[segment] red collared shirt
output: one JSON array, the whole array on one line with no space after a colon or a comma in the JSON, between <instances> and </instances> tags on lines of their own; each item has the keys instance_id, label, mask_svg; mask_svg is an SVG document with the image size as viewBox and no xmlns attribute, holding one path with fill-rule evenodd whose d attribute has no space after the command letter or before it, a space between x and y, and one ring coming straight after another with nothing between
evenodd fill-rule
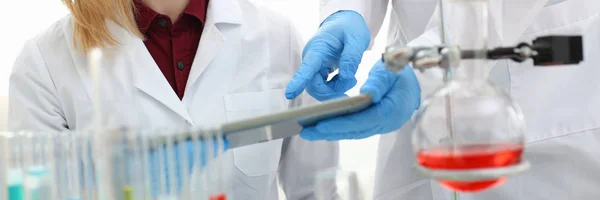
<instances>
[{"instance_id":1,"label":"red collared shirt","mask_svg":"<svg viewBox=\"0 0 600 200\"><path fill-rule=\"evenodd\" d=\"M168 82L181 100L183 97L187 81L198 47L206 16L208 4L208 0L190 0L185 10L173 24L168 16L157 13L139 0L136 0L137 13L136 20L138 27L146 39L144 42L146 47Z\"/></svg>"}]
</instances>

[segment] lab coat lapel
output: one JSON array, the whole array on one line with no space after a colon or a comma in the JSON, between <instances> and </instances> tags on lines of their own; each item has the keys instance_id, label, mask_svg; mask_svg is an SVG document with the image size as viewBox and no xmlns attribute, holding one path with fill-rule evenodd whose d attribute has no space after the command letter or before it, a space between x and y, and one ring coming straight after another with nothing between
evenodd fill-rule
<instances>
[{"instance_id":1,"label":"lab coat lapel","mask_svg":"<svg viewBox=\"0 0 600 200\"><path fill-rule=\"evenodd\" d=\"M217 1L210 1L209 3L206 22L195 58L186 85L185 94L189 94L188 90L196 88L194 84L211 63L215 57L222 49L227 40L225 33L238 30L242 23L241 14L241 8L239 4L236 0L221 0ZM225 27L226 24L233 25Z\"/></svg>"},{"instance_id":2,"label":"lab coat lapel","mask_svg":"<svg viewBox=\"0 0 600 200\"><path fill-rule=\"evenodd\" d=\"M131 59L132 66L127 66L133 68L134 80L134 85L139 89L182 117L190 123L192 120L184 105L169 84L145 46L142 40L136 38L133 42L133 47L129 53L132 55L124 59Z\"/></svg>"},{"instance_id":3,"label":"lab coat lapel","mask_svg":"<svg viewBox=\"0 0 600 200\"><path fill-rule=\"evenodd\" d=\"M140 38L134 36L124 29L107 19L107 27L111 33L120 44L114 47L107 48L103 49L105 55L100 63L105 65L109 64L114 65L119 65L114 67L126 67L131 68L132 77L134 86L143 92L147 94L171 110L178 114L183 118L191 121L189 116L184 106L172 89L162 74ZM68 41L71 41L69 47L73 56L73 60L77 68L78 74L81 78L87 95L91 103L94 96L94 88L92 80L91 70L88 66L86 55L74 48L73 37L72 31L65 31L64 35ZM72 30L72 24L71 28L66 30Z\"/></svg>"},{"instance_id":4,"label":"lab coat lapel","mask_svg":"<svg viewBox=\"0 0 600 200\"><path fill-rule=\"evenodd\" d=\"M128 31L109 21L109 29L114 36L120 41L120 45L105 50L114 56L104 58L106 63L113 63L118 66L114 67L126 67L131 68L133 83L135 87L152 98L156 99L160 103L180 116L187 121L192 121L184 105L177 96L160 70L141 39L132 35ZM92 91L90 85L88 91Z\"/></svg>"}]
</instances>

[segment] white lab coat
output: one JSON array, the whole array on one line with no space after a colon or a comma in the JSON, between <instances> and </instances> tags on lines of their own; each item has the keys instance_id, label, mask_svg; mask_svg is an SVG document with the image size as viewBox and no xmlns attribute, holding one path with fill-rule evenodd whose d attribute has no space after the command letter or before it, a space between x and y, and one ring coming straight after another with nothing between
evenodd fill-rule
<instances>
[{"instance_id":1,"label":"white lab coat","mask_svg":"<svg viewBox=\"0 0 600 200\"><path fill-rule=\"evenodd\" d=\"M529 42L537 36L557 34L574 34L583 35L584 43L584 62L576 66L547 68L533 67L531 61L519 64L511 61L499 61L491 70L489 77L495 84L506 89L521 107L527 120L526 145L525 158L533 165L529 171L511 178L501 186L476 194L461 194L459 198L463 200L478 199L502 200L511 199L546 200L581 199L597 199L600 195L600 156L600 84L600 80L596 77L600 72L600 0L490 0L490 16L492 31L490 31L490 46L505 45L514 45L521 41ZM411 123L407 123L400 131L382 136L379 148L374 199L387 200L395 199L446 200L452 199L452 193L437 183L422 176L415 171L416 160L410 142ZM382 5L387 4L387 0L355 1L345 0L340 9L353 9L350 2L354 2L357 10L366 15L371 27L379 27L383 14ZM399 23L400 29L404 32L427 31L406 45L428 45L440 43L436 16L429 21L426 29L419 29ZM395 15L406 10L428 10L410 3L421 0L393 0ZM335 10L341 0L331 0L324 5L323 11ZM426 80L419 77L422 85L427 85Z\"/></svg>"},{"instance_id":2,"label":"white lab coat","mask_svg":"<svg viewBox=\"0 0 600 200\"><path fill-rule=\"evenodd\" d=\"M109 29L122 42L119 46L105 50L105 54L117 55L102 62L125 68L132 68L137 103L142 109L138 122L145 127L168 127L207 126L286 109L313 101L308 98L291 102L285 99L284 88L300 64L302 43L288 19L246 0L218 0L209 2L207 18L200 43L190 74L183 100L178 98L151 57L142 41L110 22ZM93 87L84 55L73 48L73 18L67 16L27 43L16 61L10 80L10 120L9 125L11 130L29 130L56 131L81 129L92 125L93 111L91 100ZM229 150L223 156L224 183L230 199L251 200L278 200L277 174L288 199L312 199L312 185L316 171L336 166L338 161L338 143L310 143L297 137L292 139L280 140Z\"/></svg>"}]
</instances>

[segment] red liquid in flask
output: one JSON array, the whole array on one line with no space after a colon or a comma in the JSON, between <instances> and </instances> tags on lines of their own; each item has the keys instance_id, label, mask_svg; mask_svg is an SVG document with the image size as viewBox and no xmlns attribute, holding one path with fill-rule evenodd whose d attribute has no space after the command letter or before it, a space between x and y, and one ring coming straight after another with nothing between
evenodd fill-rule
<instances>
[{"instance_id":1,"label":"red liquid in flask","mask_svg":"<svg viewBox=\"0 0 600 200\"><path fill-rule=\"evenodd\" d=\"M209 197L209 200L227 200L227 196L224 194L219 194L217 195L213 195Z\"/></svg>"},{"instance_id":2,"label":"red liquid in flask","mask_svg":"<svg viewBox=\"0 0 600 200\"><path fill-rule=\"evenodd\" d=\"M419 164L430 169L457 170L463 170L489 168L504 167L517 164L521 161L521 157L523 150L523 145L519 143L511 143L499 144L476 144L454 145L434 147L419 151L417 156ZM453 190L463 192L477 192L500 184L504 182L505 178L482 181L467 182L439 180L441 184Z\"/></svg>"}]
</instances>

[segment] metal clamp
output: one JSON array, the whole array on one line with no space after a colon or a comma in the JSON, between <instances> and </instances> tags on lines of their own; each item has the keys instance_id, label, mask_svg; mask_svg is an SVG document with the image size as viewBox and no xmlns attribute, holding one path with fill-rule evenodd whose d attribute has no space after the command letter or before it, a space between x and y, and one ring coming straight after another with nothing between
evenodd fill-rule
<instances>
[{"instance_id":1,"label":"metal clamp","mask_svg":"<svg viewBox=\"0 0 600 200\"><path fill-rule=\"evenodd\" d=\"M485 49L465 50L455 46L412 47L405 47L391 46L387 48L382 57L387 69L397 72L410 65L415 69L422 71L433 67L446 68L458 65L462 59L488 59L492 60L509 59L518 62L523 62L529 59L534 61L534 66L557 66L562 65L577 64L583 60L583 45L581 36L543 36L545 37L536 38L531 45L522 43L514 47L502 47L489 50Z\"/></svg>"}]
</instances>

